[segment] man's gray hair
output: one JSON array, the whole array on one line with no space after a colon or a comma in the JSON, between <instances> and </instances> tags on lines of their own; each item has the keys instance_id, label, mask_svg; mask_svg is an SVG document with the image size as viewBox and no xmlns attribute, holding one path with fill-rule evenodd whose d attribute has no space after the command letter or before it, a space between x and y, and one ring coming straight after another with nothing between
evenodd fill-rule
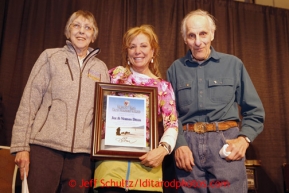
<instances>
[{"instance_id":1,"label":"man's gray hair","mask_svg":"<svg viewBox=\"0 0 289 193\"><path fill-rule=\"evenodd\" d=\"M216 29L215 19L214 16L213 16L206 11L199 9L192 11L186 15L184 19L182 20L181 29L181 33L184 39L186 38L186 29L187 31L186 26L187 20L192 16L198 15L200 16L204 16L208 19L210 26L211 32L214 33Z\"/></svg>"}]
</instances>

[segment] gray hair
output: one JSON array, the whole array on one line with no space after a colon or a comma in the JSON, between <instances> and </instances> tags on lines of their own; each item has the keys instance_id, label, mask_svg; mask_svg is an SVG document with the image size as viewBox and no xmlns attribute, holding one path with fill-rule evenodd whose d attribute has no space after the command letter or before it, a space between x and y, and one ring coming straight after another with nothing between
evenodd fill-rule
<instances>
[{"instance_id":1,"label":"gray hair","mask_svg":"<svg viewBox=\"0 0 289 193\"><path fill-rule=\"evenodd\" d=\"M68 40L70 37L70 26L73 21L80 16L81 16L88 20L92 23L92 27L94 31L93 36L93 40L96 40L98 33L98 28L97 23L94 16L91 12L82 10L77 10L79 11L74 12L70 17L67 22L65 27L64 34L67 38Z\"/></svg>"},{"instance_id":2,"label":"gray hair","mask_svg":"<svg viewBox=\"0 0 289 193\"><path fill-rule=\"evenodd\" d=\"M181 33L184 39L186 38L186 29L187 31L186 26L187 20L192 16L193 16L197 15L206 17L208 19L210 26L211 31L213 34L216 29L215 19L214 16L213 16L206 11L199 9L198 10L190 11L192 12L188 13L182 21L181 28Z\"/></svg>"}]
</instances>

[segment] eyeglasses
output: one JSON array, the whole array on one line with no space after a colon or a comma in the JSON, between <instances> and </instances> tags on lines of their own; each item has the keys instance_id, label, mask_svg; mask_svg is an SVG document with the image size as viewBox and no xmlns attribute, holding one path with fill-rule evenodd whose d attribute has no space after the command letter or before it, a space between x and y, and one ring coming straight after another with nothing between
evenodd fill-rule
<instances>
[{"instance_id":1,"label":"eyeglasses","mask_svg":"<svg viewBox=\"0 0 289 193\"><path fill-rule=\"evenodd\" d=\"M84 27L84 30L88 32L89 32L93 31L93 28L89 26L86 25L84 26L81 25L77 23L74 23L70 24L74 30L79 30L83 27Z\"/></svg>"}]
</instances>

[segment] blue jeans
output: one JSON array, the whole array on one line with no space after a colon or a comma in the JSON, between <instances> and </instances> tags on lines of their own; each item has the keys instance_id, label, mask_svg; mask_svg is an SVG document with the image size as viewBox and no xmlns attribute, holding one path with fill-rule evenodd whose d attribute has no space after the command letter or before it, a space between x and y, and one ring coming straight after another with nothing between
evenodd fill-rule
<instances>
[{"instance_id":1,"label":"blue jeans","mask_svg":"<svg viewBox=\"0 0 289 193\"><path fill-rule=\"evenodd\" d=\"M179 188L179 192L189 193L193 193L197 192L202 193L210 192L215 193L223 192L228 193L247 193L248 190L247 185L247 179L245 163L244 164L245 158L241 160L237 161L228 162L224 159L219 156L219 151L226 142L227 139L232 139L237 138L239 131L239 127L235 127L229 129L225 131L209 132L202 134L198 134L194 132L188 131L184 131L184 135L188 143L189 147L193 153L194 161L195 165L192 172L186 172L185 170L181 170L176 167L176 172L181 188Z\"/></svg>"}]
</instances>

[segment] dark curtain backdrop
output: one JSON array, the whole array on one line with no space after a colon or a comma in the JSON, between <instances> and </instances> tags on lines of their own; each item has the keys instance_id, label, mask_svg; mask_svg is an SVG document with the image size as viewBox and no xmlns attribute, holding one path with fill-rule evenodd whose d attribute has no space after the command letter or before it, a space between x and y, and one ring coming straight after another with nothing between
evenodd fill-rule
<instances>
[{"instance_id":1,"label":"dark curtain backdrop","mask_svg":"<svg viewBox=\"0 0 289 193\"><path fill-rule=\"evenodd\" d=\"M165 79L166 71L174 60L184 55L187 49L180 34L180 26L182 18L190 11L199 8L207 10L217 18L217 29L213 43L214 48L219 51L235 55L243 61L262 100L266 111L265 129L251 145L247 153L247 159L260 159L263 172L262 177L266 176L268 181L267 187L274 185L270 192L283 192L283 180L281 167L283 162L289 162L288 126L289 116L289 74L289 10L263 6L227 0L60 0L0 0L0 93L2 97L1 112L4 112L4 125L0 129L0 145L10 145L12 127L21 96L32 67L37 58L44 49L64 46L65 42L64 29L68 17L75 11L81 9L89 10L95 15L99 28L99 35L97 41L91 46L101 48L101 52L98 57L106 63L109 69L121 64L121 41L123 33L129 28L143 24L150 24L154 26L160 42L161 50L161 73Z\"/></svg>"}]
</instances>

